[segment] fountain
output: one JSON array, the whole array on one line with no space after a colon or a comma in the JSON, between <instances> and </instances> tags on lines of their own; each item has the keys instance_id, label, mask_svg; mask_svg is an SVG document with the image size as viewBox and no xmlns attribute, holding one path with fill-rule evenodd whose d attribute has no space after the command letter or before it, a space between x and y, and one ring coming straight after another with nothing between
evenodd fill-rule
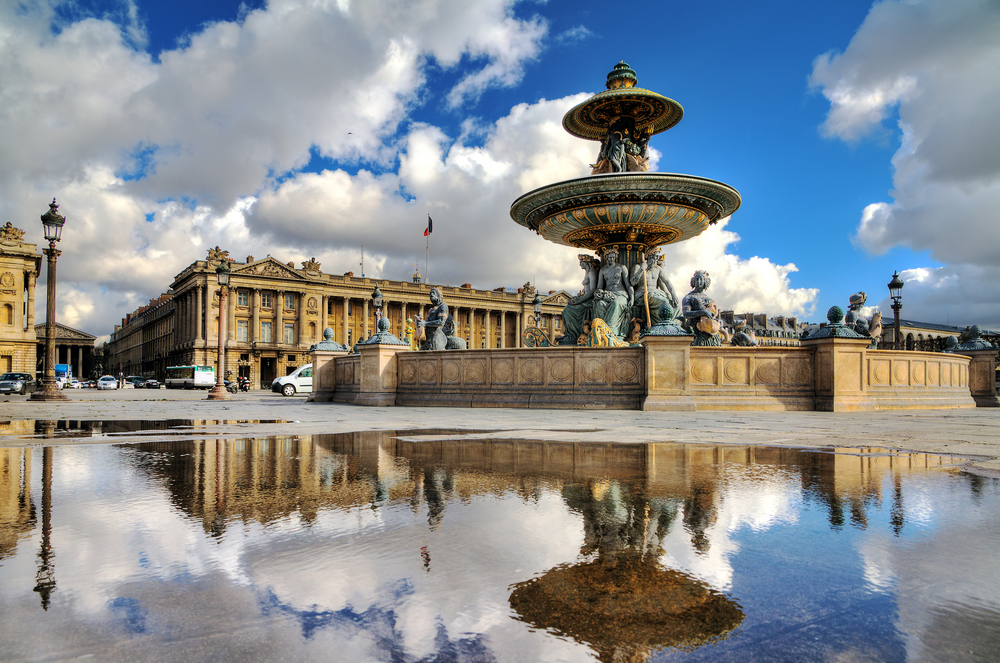
<instances>
[{"instance_id":1,"label":"fountain","mask_svg":"<svg viewBox=\"0 0 1000 663\"><path fill-rule=\"evenodd\" d=\"M696 176L670 173L648 172L647 146L650 137L674 127L683 117L683 108L675 101L654 92L637 87L637 73L621 61L607 76L607 89L568 111L563 118L563 128L576 137L600 141L601 149L591 175L547 185L524 194L511 205L510 215L514 221L553 242L597 252L602 257L610 251L618 252L618 261L631 274L649 252L657 247L696 237L717 221L734 213L742 203L739 193L727 184Z\"/></svg>"}]
</instances>

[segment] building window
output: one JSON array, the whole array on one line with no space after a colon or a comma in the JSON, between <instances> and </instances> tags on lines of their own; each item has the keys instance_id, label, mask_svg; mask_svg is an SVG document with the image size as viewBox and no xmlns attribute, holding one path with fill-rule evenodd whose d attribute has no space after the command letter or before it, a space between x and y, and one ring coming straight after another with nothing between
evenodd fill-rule
<instances>
[{"instance_id":1,"label":"building window","mask_svg":"<svg viewBox=\"0 0 1000 663\"><path fill-rule=\"evenodd\" d=\"M237 334L236 334L238 342L248 342L248 320L237 320Z\"/></svg>"},{"instance_id":2,"label":"building window","mask_svg":"<svg viewBox=\"0 0 1000 663\"><path fill-rule=\"evenodd\" d=\"M271 309L271 293L267 292L263 292L261 295L261 308Z\"/></svg>"},{"instance_id":3,"label":"building window","mask_svg":"<svg viewBox=\"0 0 1000 663\"><path fill-rule=\"evenodd\" d=\"M560 329L561 327L561 316L554 316L554 325L555 329Z\"/></svg>"},{"instance_id":4,"label":"building window","mask_svg":"<svg viewBox=\"0 0 1000 663\"><path fill-rule=\"evenodd\" d=\"M269 321L261 322L261 342L266 343L272 343L272 323Z\"/></svg>"},{"instance_id":5,"label":"building window","mask_svg":"<svg viewBox=\"0 0 1000 663\"><path fill-rule=\"evenodd\" d=\"M289 344L295 343L295 327L294 323L284 323L284 343Z\"/></svg>"},{"instance_id":6,"label":"building window","mask_svg":"<svg viewBox=\"0 0 1000 663\"><path fill-rule=\"evenodd\" d=\"M13 306L7 303L4 307L4 319L7 325L14 325L14 313Z\"/></svg>"},{"instance_id":7,"label":"building window","mask_svg":"<svg viewBox=\"0 0 1000 663\"><path fill-rule=\"evenodd\" d=\"M296 360L296 355L287 355L287 361L290 362L295 362Z\"/></svg>"},{"instance_id":8,"label":"building window","mask_svg":"<svg viewBox=\"0 0 1000 663\"><path fill-rule=\"evenodd\" d=\"M295 301L294 294L284 294L284 308L290 310L295 308Z\"/></svg>"},{"instance_id":9,"label":"building window","mask_svg":"<svg viewBox=\"0 0 1000 663\"><path fill-rule=\"evenodd\" d=\"M238 290L237 297L238 297L237 304L240 306L248 306L249 296L248 291L244 290Z\"/></svg>"}]
</instances>

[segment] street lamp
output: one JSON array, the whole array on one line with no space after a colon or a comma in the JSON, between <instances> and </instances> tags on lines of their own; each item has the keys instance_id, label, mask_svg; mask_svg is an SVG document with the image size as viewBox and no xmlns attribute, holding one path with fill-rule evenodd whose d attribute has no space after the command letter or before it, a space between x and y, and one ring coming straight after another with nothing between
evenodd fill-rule
<instances>
[{"instance_id":1,"label":"street lamp","mask_svg":"<svg viewBox=\"0 0 1000 663\"><path fill-rule=\"evenodd\" d=\"M535 296L532 302L534 313L534 326L540 328L541 326L541 320L542 300L539 294L536 292Z\"/></svg>"},{"instance_id":2,"label":"street lamp","mask_svg":"<svg viewBox=\"0 0 1000 663\"><path fill-rule=\"evenodd\" d=\"M383 299L383 295L376 284L371 296L374 307L374 313L377 321L381 316L382 312Z\"/></svg>"},{"instance_id":3,"label":"street lamp","mask_svg":"<svg viewBox=\"0 0 1000 663\"><path fill-rule=\"evenodd\" d=\"M49 247L42 252L47 256L47 296L46 319L46 338L44 371L41 389L33 393L29 400L42 401L63 401L68 399L59 389L54 375L55 357L55 321L56 285L56 261L61 252L55 248L56 242L60 241L62 229L66 219L58 213L58 205L53 198L49 211L40 217L43 225L43 236L49 243Z\"/></svg>"},{"instance_id":4,"label":"street lamp","mask_svg":"<svg viewBox=\"0 0 1000 663\"><path fill-rule=\"evenodd\" d=\"M217 277L220 288L218 350L218 364L216 386L208 393L207 400L230 400L230 396L225 387L224 382L226 333L226 301L228 290L230 271L228 261L223 258L216 270Z\"/></svg>"},{"instance_id":5,"label":"street lamp","mask_svg":"<svg viewBox=\"0 0 1000 663\"><path fill-rule=\"evenodd\" d=\"M901 308L901 291L905 283L899 278L898 274L894 269L894 275L888 286L892 303L891 307L894 313L894 328L895 350L901 350L900 310Z\"/></svg>"}]
</instances>

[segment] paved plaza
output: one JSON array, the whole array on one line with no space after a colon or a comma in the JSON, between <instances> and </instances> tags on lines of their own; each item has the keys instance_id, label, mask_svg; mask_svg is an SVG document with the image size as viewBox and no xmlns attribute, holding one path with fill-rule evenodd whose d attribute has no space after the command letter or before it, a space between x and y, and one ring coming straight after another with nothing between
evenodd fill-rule
<instances>
[{"instance_id":1,"label":"paved plaza","mask_svg":"<svg viewBox=\"0 0 1000 663\"><path fill-rule=\"evenodd\" d=\"M452 429L478 431L477 436L584 441L778 445L800 447L877 447L958 455L972 459L968 467L978 472L1000 476L1000 408L860 413L788 412L718 412L662 413L613 410L540 410L473 408L378 408L329 403L309 403L304 395L287 398L270 392L258 391L234 395L231 401L207 401L203 391L137 389L117 391L66 391L68 403L31 403L23 396L0 398L0 423L36 420L75 422L82 421L151 422L148 427L139 425L136 432L77 437L59 436L49 439L23 426L0 427L0 444L8 446L97 443L164 439L163 430L142 432L146 428L158 428L152 422L171 420L190 421L190 437L235 438L348 432L366 430ZM171 431L168 439L177 439L178 431Z\"/></svg>"}]
</instances>

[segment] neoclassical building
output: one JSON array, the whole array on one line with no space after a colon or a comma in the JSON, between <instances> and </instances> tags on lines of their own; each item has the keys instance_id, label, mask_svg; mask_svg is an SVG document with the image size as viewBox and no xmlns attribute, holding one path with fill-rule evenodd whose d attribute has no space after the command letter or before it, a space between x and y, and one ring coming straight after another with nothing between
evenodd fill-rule
<instances>
[{"instance_id":1,"label":"neoclassical building","mask_svg":"<svg viewBox=\"0 0 1000 663\"><path fill-rule=\"evenodd\" d=\"M300 267L269 257L259 260L249 256L242 262L232 260L229 290L223 314L227 316L226 367L234 375L247 376L255 386L267 387L273 379L309 362L308 347L321 340L324 328L332 327L336 341L351 346L375 333L375 314L371 301L376 285L383 295L383 313L389 317L392 333L401 338L406 336L406 319L425 314L431 288L439 288L457 325L456 335L465 338L470 348L497 347L521 347L521 330L533 323L534 289L528 286L518 289L476 290L469 283L462 286L440 286L424 283L417 273L411 281L396 281L355 276L352 272L328 275L315 260L304 261ZM209 251L206 259L194 262L175 277L168 293L127 315L113 333L106 349L108 371L115 375L141 375L163 379L167 365L216 365L217 358L220 300L216 269L227 253L216 248ZM551 340L562 334L560 313L571 296L564 291L552 291L542 297L542 326Z\"/></svg>"},{"instance_id":2,"label":"neoclassical building","mask_svg":"<svg viewBox=\"0 0 1000 663\"><path fill-rule=\"evenodd\" d=\"M36 337L34 317L36 279L41 265L41 256L36 249L36 245L24 241L24 231L15 227L9 222L0 228L0 373L11 371L35 373L36 363Z\"/></svg>"}]
</instances>

